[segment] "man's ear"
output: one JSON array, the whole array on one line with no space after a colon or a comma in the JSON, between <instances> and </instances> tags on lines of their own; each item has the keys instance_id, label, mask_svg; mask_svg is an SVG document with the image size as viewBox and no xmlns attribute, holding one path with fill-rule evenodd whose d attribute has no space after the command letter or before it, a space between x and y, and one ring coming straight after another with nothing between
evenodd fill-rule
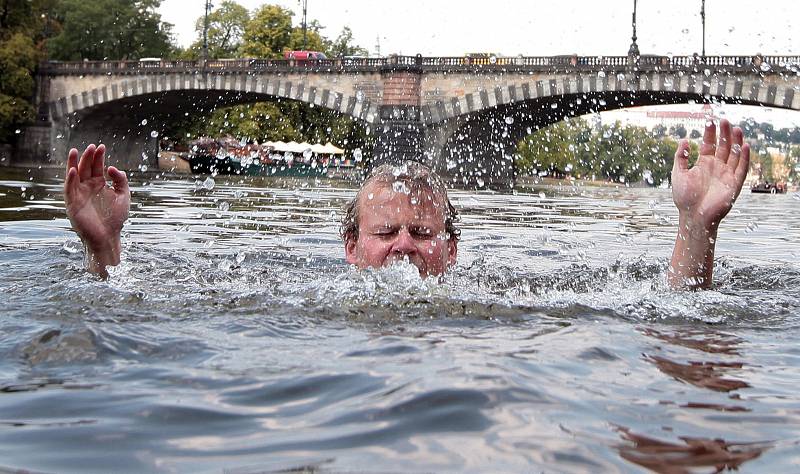
<instances>
[{"instance_id":1,"label":"man's ear","mask_svg":"<svg viewBox=\"0 0 800 474\"><path fill-rule=\"evenodd\" d=\"M357 263L356 246L356 240L352 238L348 238L345 242L345 251L346 263L355 265Z\"/></svg>"},{"instance_id":2,"label":"man's ear","mask_svg":"<svg viewBox=\"0 0 800 474\"><path fill-rule=\"evenodd\" d=\"M458 244L458 240L451 238L448 242L448 248L449 252L448 259L448 266L454 266L456 262L458 249L457 248Z\"/></svg>"}]
</instances>

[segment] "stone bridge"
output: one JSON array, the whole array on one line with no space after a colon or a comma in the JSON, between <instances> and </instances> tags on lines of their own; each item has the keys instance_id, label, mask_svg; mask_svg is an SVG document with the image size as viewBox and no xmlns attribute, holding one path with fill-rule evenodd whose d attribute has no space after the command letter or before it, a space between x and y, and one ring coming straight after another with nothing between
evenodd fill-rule
<instances>
[{"instance_id":1,"label":"stone bridge","mask_svg":"<svg viewBox=\"0 0 800 474\"><path fill-rule=\"evenodd\" d=\"M129 170L144 164L154 167L158 150L157 132L184 114L209 112L215 107L272 100L291 100L333 110L369 125L377 138L372 164L409 158L425 162L457 184L469 186L507 185L514 181L513 155L517 142L529 132L572 116L632 106L716 101L800 110L800 56L629 56L589 57L573 56L495 58L396 56L374 58L302 61L251 59L196 61L149 61L49 62L42 64L37 77L38 122L24 131L16 149L15 163L62 162L68 148L101 141L109 147L111 162Z\"/></svg>"}]
</instances>

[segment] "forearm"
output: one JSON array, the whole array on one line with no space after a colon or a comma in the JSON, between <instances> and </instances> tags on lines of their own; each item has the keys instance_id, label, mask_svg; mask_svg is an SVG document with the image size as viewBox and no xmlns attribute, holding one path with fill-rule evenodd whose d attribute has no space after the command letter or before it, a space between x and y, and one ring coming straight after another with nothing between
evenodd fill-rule
<instances>
[{"instance_id":1,"label":"forearm","mask_svg":"<svg viewBox=\"0 0 800 474\"><path fill-rule=\"evenodd\" d=\"M715 245L717 234L717 227L704 225L682 217L679 221L679 228L668 273L668 282L673 289L705 289L710 287L712 282Z\"/></svg>"},{"instance_id":2,"label":"forearm","mask_svg":"<svg viewBox=\"0 0 800 474\"><path fill-rule=\"evenodd\" d=\"M120 263L121 249L121 240L118 236L100 244L89 245L84 241L86 268L89 272L97 274L104 278L108 277L107 266L115 266Z\"/></svg>"}]
</instances>

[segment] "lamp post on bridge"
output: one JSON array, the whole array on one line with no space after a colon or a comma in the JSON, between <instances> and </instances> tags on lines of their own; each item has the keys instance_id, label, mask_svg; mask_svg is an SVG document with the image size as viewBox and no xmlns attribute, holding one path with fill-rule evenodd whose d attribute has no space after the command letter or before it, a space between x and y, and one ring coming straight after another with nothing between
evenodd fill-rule
<instances>
[{"instance_id":1,"label":"lamp post on bridge","mask_svg":"<svg viewBox=\"0 0 800 474\"><path fill-rule=\"evenodd\" d=\"M205 3L204 26L203 31L203 68L205 69L208 58L208 31L209 25L208 18L209 12L212 6L210 0L206 0Z\"/></svg>"},{"instance_id":2,"label":"lamp post on bridge","mask_svg":"<svg viewBox=\"0 0 800 474\"><path fill-rule=\"evenodd\" d=\"M629 49L628 54L628 65L630 69L634 69L638 65L640 53L639 48L636 42L637 38L636 31L636 22L637 0L634 0L634 3L632 17L632 42Z\"/></svg>"},{"instance_id":3,"label":"lamp post on bridge","mask_svg":"<svg viewBox=\"0 0 800 474\"><path fill-rule=\"evenodd\" d=\"M307 50L307 0L300 0L302 3L302 21L303 43L303 51Z\"/></svg>"},{"instance_id":4,"label":"lamp post on bridge","mask_svg":"<svg viewBox=\"0 0 800 474\"><path fill-rule=\"evenodd\" d=\"M705 0L701 0L701 10L700 15L701 13L702 31L702 57L705 59L706 54L705 43Z\"/></svg>"}]
</instances>

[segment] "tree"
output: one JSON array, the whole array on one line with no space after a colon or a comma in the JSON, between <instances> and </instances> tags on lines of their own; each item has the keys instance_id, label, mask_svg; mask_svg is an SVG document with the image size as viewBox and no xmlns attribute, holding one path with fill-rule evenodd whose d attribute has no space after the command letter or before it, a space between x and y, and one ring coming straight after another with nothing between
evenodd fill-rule
<instances>
[{"instance_id":1,"label":"tree","mask_svg":"<svg viewBox=\"0 0 800 474\"><path fill-rule=\"evenodd\" d=\"M681 124L678 125L670 128L670 135L677 138L682 139L686 138L687 134L687 131L685 127Z\"/></svg>"},{"instance_id":2,"label":"tree","mask_svg":"<svg viewBox=\"0 0 800 474\"><path fill-rule=\"evenodd\" d=\"M588 130L588 124L580 119L572 120L568 119L539 130L524 138L518 145L516 167L523 173L545 173L559 177L567 175L579 174L584 169L579 163L578 147L575 143L580 129Z\"/></svg>"},{"instance_id":3,"label":"tree","mask_svg":"<svg viewBox=\"0 0 800 474\"><path fill-rule=\"evenodd\" d=\"M162 22L157 10L161 0L96 0L89 2L82 0L61 0L55 13L63 26L63 30L48 42L51 58L61 60L76 60L137 59L143 57L160 57L165 56L172 51L171 38L171 24Z\"/></svg>"},{"instance_id":4,"label":"tree","mask_svg":"<svg viewBox=\"0 0 800 474\"><path fill-rule=\"evenodd\" d=\"M790 148L788 156L787 164L789 168L788 179L791 182L797 184L800 179L800 146L794 146Z\"/></svg>"},{"instance_id":5,"label":"tree","mask_svg":"<svg viewBox=\"0 0 800 474\"><path fill-rule=\"evenodd\" d=\"M32 38L18 31L6 39L0 40L0 143L8 143L14 138L16 128L31 122L34 116L34 110L31 103L34 90L33 72L40 57L40 53L36 49Z\"/></svg>"},{"instance_id":6,"label":"tree","mask_svg":"<svg viewBox=\"0 0 800 474\"><path fill-rule=\"evenodd\" d=\"M217 9L209 13L207 38L209 58L231 58L236 56L238 51L241 46L246 26L250 20L250 15L246 8L232 0L224 0ZM205 16L200 16L195 23L195 29L199 36L183 56L191 56L195 59L201 57L203 48L203 34L205 23Z\"/></svg>"},{"instance_id":7,"label":"tree","mask_svg":"<svg viewBox=\"0 0 800 474\"><path fill-rule=\"evenodd\" d=\"M366 49L353 43L353 35L351 30L349 27L345 26L335 40L331 44L328 51L331 57L362 56L367 56L368 52Z\"/></svg>"},{"instance_id":8,"label":"tree","mask_svg":"<svg viewBox=\"0 0 800 474\"><path fill-rule=\"evenodd\" d=\"M690 138L693 139L698 139L702 137L701 133L697 130L696 129L692 129L689 135Z\"/></svg>"},{"instance_id":9,"label":"tree","mask_svg":"<svg viewBox=\"0 0 800 474\"><path fill-rule=\"evenodd\" d=\"M264 5L255 12L245 28L240 49L240 55L244 57L270 58L275 59L283 57L283 51L289 48L292 37L292 24L291 19L293 14L290 10L274 5Z\"/></svg>"},{"instance_id":10,"label":"tree","mask_svg":"<svg viewBox=\"0 0 800 474\"><path fill-rule=\"evenodd\" d=\"M545 174L556 176L570 175L577 178L604 179L615 182L643 182L649 185L659 185L669 178L677 143L669 138L659 139L653 138L644 127L622 126L619 122L609 125L604 125L596 131L583 119L569 119L539 130L523 139L518 145L516 165L521 172ZM695 151L697 147L692 144Z\"/></svg>"},{"instance_id":11,"label":"tree","mask_svg":"<svg viewBox=\"0 0 800 474\"><path fill-rule=\"evenodd\" d=\"M653 127L652 132L653 136L656 138L662 138L666 136L667 132L667 127L662 124L660 124Z\"/></svg>"}]
</instances>

